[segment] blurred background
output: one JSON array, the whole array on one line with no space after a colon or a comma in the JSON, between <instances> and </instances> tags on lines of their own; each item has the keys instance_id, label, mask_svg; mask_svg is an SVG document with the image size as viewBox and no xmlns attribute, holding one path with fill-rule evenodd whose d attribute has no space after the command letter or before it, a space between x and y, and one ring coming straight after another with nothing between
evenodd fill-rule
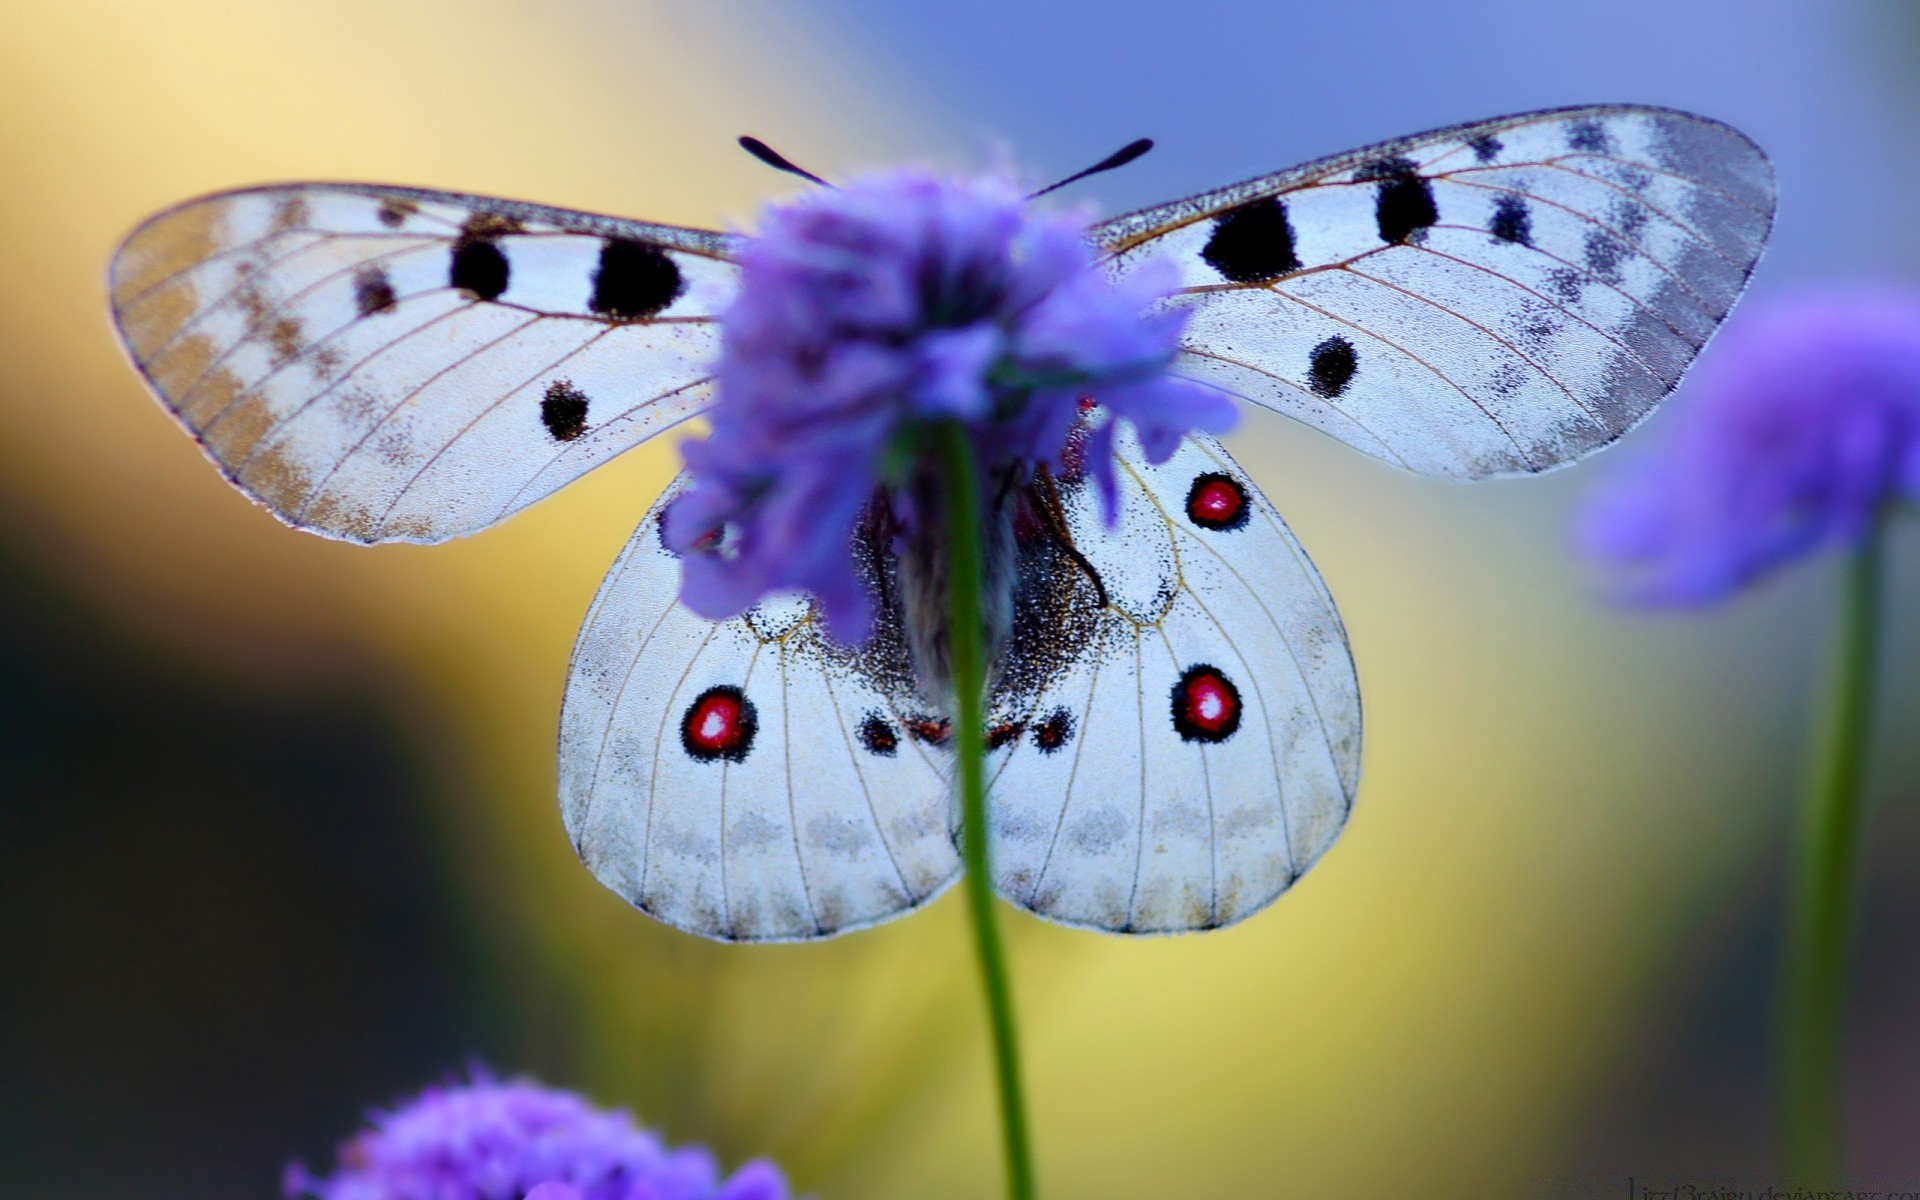
<instances>
[{"instance_id":1,"label":"blurred background","mask_svg":"<svg viewBox=\"0 0 1920 1200\"><path fill-rule=\"evenodd\" d=\"M363 1112L475 1060L580 1088L732 1160L771 1153L822 1200L992 1195L999 1169L982 1024L957 896L907 920L818 947L726 948L678 934L630 911L575 863L554 809L553 740L570 641L605 568L678 459L670 443L646 446L494 532L449 547L356 549L287 531L227 488L122 362L104 311L103 269L116 240L147 212L203 191L283 178L368 179L499 194L686 224L739 225L792 182L751 162L731 140L750 131L827 175L908 156L976 166L1004 148L1037 179L1061 176L1144 134L1161 148L1078 193L1109 213L1439 124L1564 103L1628 99L1691 108L1738 124L1776 158L1782 214L1754 290L1911 274L1920 261L1917 22L1891 0L1428 0L896 4L877 0L341 0L296 6L238 0L13 0L0 9L0 1184L0 1194L71 1199L273 1196L290 1157L320 1165ZM1243 926L1197 938L1128 942L1010 918L1048 1196L1523 1195L1562 1175L1766 1173L1765 1017L1783 845L1808 681L1819 664L1834 581L1830 562L1799 570L1715 615L1647 620L1605 610L1565 550L1568 514L1609 458L1539 480L1464 487L1404 477L1277 417L1253 415L1231 444L1316 557L1348 620L1370 717L1361 798L1344 840L1289 897ZM1856 1168L1920 1176L1920 897L1915 625L1895 619L1879 746L1848 1085ZM1920 538L1896 539L1895 618L1915 607Z\"/></svg>"}]
</instances>

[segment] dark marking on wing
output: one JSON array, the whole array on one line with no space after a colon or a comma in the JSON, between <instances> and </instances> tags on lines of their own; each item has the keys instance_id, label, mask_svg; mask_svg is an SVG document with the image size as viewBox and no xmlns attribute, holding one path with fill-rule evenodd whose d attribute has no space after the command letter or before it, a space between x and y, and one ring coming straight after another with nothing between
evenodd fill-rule
<instances>
[{"instance_id":1,"label":"dark marking on wing","mask_svg":"<svg viewBox=\"0 0 1920 1200\"><path fill-rule=\"evenodd\" d=\"M1484 164L1492 161L1504 147L1502 142L1492 134L1482 134L1469 139L1468 144L1475 156L1477 162Z\"/></svg>"},{"instance_id":2,"label":"dark marking on wing","mask_svg":"<svg viewBox=\"0 0 1920 1200\"><path fill-rule=\"evenodd\" d=\"M1379 181L1376 202L1376 221L1381 241L1390 244L1407 243L1439 220L1431 183L1419 174L1415 164L1404 158L1390 158L1371 164L1355 173L1355 179Z\"/></svg>"},{"instance_id":3,"label":"dark marking on wing","mask_svg":"<svg viewBox=\"0 0 1920 1200\"><path fill-rule=\"evenodd\" d=\"M1293 231L1284 204L1275 197L1267 197L1236 207L1216 217L1211 234L1200 256L1226 279L1239 283L1267 282L1300 268Z\"/></svg>"},{"instance_id":4,"label":"dark marking on wing","mask_svg":"<svg viewBox=\"0 0 1920 1200\"><path fill-rule=\"evenodd\" d=\"M897 753L899 742L899 734L890 722L876 712L870 712L864 718L858 730L858 736L861 743L868 752L881 757L894 757Z\"/></svg>"},{"instance_id":5,"label":"dark marking on wing","mask_svg":"<svg viewBox=\"0 0 1920 1200\"><path fill-rule=\"evenodd\" d=\"M1030 483L1016 491L1020 510L1033 519L1016 521L1016 529L1028 528L1029 537L1017 538L1012 623L1007 649L994 669L993 692L997 707L1004 711L1019 711L1073 669L1097 636L1105 608L1102 588L1071 544L1070 534L1047 533L1048 523L1040 515L1054 503L1038 484ZM1059 493L1068 496L1092 484L1088 476L1054 477Z\"/></svg>"},{"instance_id":6,"label":"dark marking on wing","mask_svg":"<svg viewBox=\"0 0 1920 1200\"><path fill-rule=\"evenodd\" d=\"M656 246L636 240L613 238L603 243L598 266L593 274L593 290L588 305L592 311L619 320L638 320L650 317L670 306L685 290L685 284L678 267L670 256Z\"/></svg>"},{"instance_id":7,"label":"dark marking on wing","mask_svg":"<svg viewBox=\"0 0 1920 1200\"><path fill-rule=\"evenodd\" d=\"M1345 336L1335 335L1316 345L1311 353L1308 382L1312 391L1324 399L1335 399L1346 390L1357 372L1358 363L1356 349Z\"/></svg>"},{"instance_id":8,"label":"dark marking on wing","mask_svg":"<svg viewBox=\"0 0 1920 1200\"><path fill-rule=\"evenodd\" d=\"M382 198L377 210L377 217L381 224L387 228L396 229L402 226L408 217L418 212L419 207L417 202L406 198L389 196Z\"/></svg>"},{"instance_id":9,"label":"dark marking on wing","mask_svg":"<svg viewBox=\"0 0 1920 1200\"><path fill-rule=\"evenodd\" d=\"M1231 531L1243 528L1249 520L1250 510L1248 495L1244 486L1230 475L1218 472L1208 472L1196 476L1190 487L1186 501L1186 515L1191 522L1200 528L1212 531Z\"/></svg>"},{"instance_id":10,"label":"dark marking on wing","mask_svg":"<svg viewBox=\"0 0 1920 1200\"><path fill-rule=\"evenodd\" d=\"M1000 749L1017 740L1025 732L1025 724L1015 721L1001 721L988 728L986 732L986 747L989 752Z\"/></svg>"},{"instance_id":11,"label":"dark marking on wing","mask_svg":"<svg viewBox=\"0 0 1920 1200\"><path fill-rule=\"evenodd\" d=\"M947 718L922 715L906 718L904 723L909 734L916 742L937 746L945 745L951 736L951 721Z\"/></svg>"},{"instance_id":12,"label":"dark marking on wing","mask_svg":"<svg viewBox=\"0 0 1920 1200\"><path fill-rule=\"evenodd\" d=\"M1572 151L1602 154L1611 153L1611 138L1603 125L1597 119L1586 119L1570 123L1566 129L1566 143Z\"/></svg>"},{"instance_id":13,"label":"dark marking on wing","mask_svg":"<svg viewBox=\"0 0 1920 1200\"><path fill-rule=\"evenodd\" d=\"M462 227L461 235L462 239L489 240L524 233L526 229L524 222L517 218L487 211L476 211L471 213Z\"/></svg>"},{"instance_id":14,"label":"dark marking on wing","mask_svg":"<svg viewBox=\"0 0 1920 1200\"><path fill-rule=\"evenodd\" d=\"M724 759L736 763L744 761L751 750L757 730L757 709L738 686L717 685L702 692L687 708L681 724L681 740L688 755L698 761L710 762Z\"/></svg>"},{"instance_id":15,"label":"dark marking on wing","mask_svg":"<svg viewBox=\"0 0 1920 1200\"><path fill-rule=\"evenodd\" d=\"M1531 214L1525 201L1519 196L1504 192L1496 198L1492 217L1488 227L1489 233L1498 240L1528 246L1532 246Z\"/></svg>"},{"instance_id":16,"label":"dark marking on wing","mask_svg":"<svg viewBox=\"0 0 1920 1200\"><path fill-rule=\"evenodd\" d=\"M392 310L396 305L397 299L395 291L385 270L377 265L367 265L355 272L354 281L356 309L362 318Z\"/></svg>"},{"instance_id":17,"label":"dark marking on wing","mask_svg":"<svg viewBox=\"0 0 1920 1200\"><path fill-rule=\"evenodd\" d=\"M1634 256L1632 250L1627 246L1600 229L1589 229L1584 240L1584 257L1587 268L1596 277L1608 285L1619 286L1623 281L1621 267L1624 262Z\"/></svg>"},{"instance_id":18,"label":"dark marking on wing","mask_svg":"<svg viewBox=\"0 0 1920 1200\"><path fill-rule=\"evenodd\" d=\"M300 357L306 345L303 329L299 319L292 317L282 317L271 322L266 329L267 340L271 348L275 367L284 366Z\"/></svg>"},{"instance_id":19,"label":"dark marking on wing","mask_svg":"<svg viewBox=\"0 0 1920 1200\"><path fill-rule=\"evenodd\" d=\"M494 301L507 290L510 272L508 260L495 241L485 238L470 239L463 236L452 248L449 275L450 286L463 290L481 300Z\"/></svg>"},{"instance_id":20,"label":"dark marking on wing","mask_svg":"<svg viewBox=\"0 0 1920 1200\"><path fill-rule=\"evenodd\" d=\"M1210 664L1198 663L1187 668L1175 682L1171 692L1171 715L1174 728L1183 740L1213 743L1225 741L1237 731L1241 722L1242 706L1239 690L1226 675Z\"/></svg>"},{"instance_id":21,"label":"dark marking on wing","mask_svg":"<svg viewBox=\"0 0 1920 1200\"><path fill-rule=\"evenodd\" d=\"M552 437L560 441L572 441L586 431L589 408L589 397L565 379L559 379L548 385L541 403L541 419Z\"/></svg>"},{"instance_id":22,"label":"dark marking on wing","mask_svg":"<svg viewBox=\"0 0 1920 1200\"><path fill-rule=\"evenodd\" d=\"M1625 239L1635 239L1645 231L1650 222L1650 211L1646 205L1637 201L1621 197L1610 208L1610 222Z\"/></svg>"},{"instance_id":23,"label":"dark marking on wing","mask_svg":"<svg viewBox=\"0 0 1920 1200\"><path fill-rule=\"evenodd\" d=\"M1065 747L1072 738L1077 727L1072 714L1066 708L1057 708L1042 721L1032 728L1032 740L1037 749L1044 754L1053 754Z\"/></svg>"}]
</instances>

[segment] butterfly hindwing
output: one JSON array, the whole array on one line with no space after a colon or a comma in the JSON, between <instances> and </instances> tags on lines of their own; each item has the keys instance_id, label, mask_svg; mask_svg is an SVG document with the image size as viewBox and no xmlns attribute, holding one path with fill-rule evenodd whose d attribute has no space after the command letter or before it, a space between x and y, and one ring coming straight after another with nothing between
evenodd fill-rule
<instances>
[{"instance_id":1,"label":"butterfly hindwing","mask_svg":"<svg viewBox=\"0 0 1920 1200\"><path fill-rule=\"evenodd\" d=\"M1049 670L1016 661L995 695L990 766L995 885L1003 896L1051 919L1120 933L1176 932L1228 925L1264 908L1325 852L1343 827L1358 782L1360 727L1358 688L1343 627L1319 575L1271 505L1215 440L1192 435L1167 463L1149 465L1125 433L1121 435L1119 524L1108 528L1092 485L1063 486L1060 500L1073 541L1098 578L1105 602L1063 562L1041 572L1057 576L1025 591L1026 606L1045 608L1040 591L1078 596L1041 631L1015 632L1016 656L1063 659Z\"/></svg>"},{"instance_id":2,"label":"butterfly hindwing","mask_svg":"<svg viewBox=\"0 0 1920 1200\"><path fill-rule=\"evenodd\" d=\"M1671 389L1741 292L1769 231L1775 203L1771 168L1762 152L1736 130L1705 118L1658 108L1604 106L1526 114L1442 130L1353 152L1107 221L1093 231L1119 272L1157 255L1173 259L1183 274L1179 304L1192 310L1179 371L1316 426L1364 451L1418 472L1468 478L1539 472L1574 460L1620 437Z\"/></svg>"},{"instance_id":3,"label":"butterfly hindwing","mask_svg":"<svg viewBox=\"0 0 1920 1200\"><path fill-rule=\"evenodd\" d=\"M731 236L448 193L359 185L299 184L219 194L184 204L143 223L118 250L109 273L114 317L132 358L172 412L238 486L293 526L356 542L441 541L489 526L708 404L717 315L736 285Z\"/></svg>"},{"instance_id":4,"label":"butterfly hindwing","mask_svg":"<svg viewBox=\"0 0 1920 1200\"><path fill-rule=\"evenodd\" d=\"M564 706L559 750L562 811L567 829L584 862L602 882L644 911L683 930L728 941L789 941L820 937L875 923L925 902L951 882L960 867L947 825L949 775L944 726L914 707L902 643L885 633L854 651L826 639L810 602L797 598L769 600L733 621L707 622L677 603L681 564L660 542L660 515L685 482L657 502L602 585L577 642Z\"/></svg>"}]
</instances>

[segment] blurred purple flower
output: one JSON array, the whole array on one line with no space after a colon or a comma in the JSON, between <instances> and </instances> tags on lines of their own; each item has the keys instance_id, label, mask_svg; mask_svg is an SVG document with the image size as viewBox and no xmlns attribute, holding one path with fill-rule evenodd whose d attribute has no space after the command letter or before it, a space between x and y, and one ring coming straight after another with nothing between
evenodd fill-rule
<instances>
[{"instance_id":1,"label":"blurred purple flower","mask_svg":"<svg viewBox=\"0 0 1920 1200\"><path fill-rule=\"evenodd\" d=\"M731 617L773 590L802 589L819 598L835 638L856 643L869 631L873 605L853 559L855 523L879 487L900 488L909 481L921 456L919 434L942 417L965 422L984 472L1058 465L1085 396L1132 424L1150 458L1164 461L1189 429L1225 431L1238 415L1226 395L1167 375L1187 314L1156 306L1178 283L1170 263L1111 280L1097 268L1081 222L1032 209L1009 183L992 179L956 180L904 169L817 191L766 212L758 238L743 252L740 295L724 316L712 434L684 448L694 485L672 505L667 524L668 544L685 555L682 602L710 620ZM1114 420L1095 430L1085 466L1111 497ZM912 535L911 503L895 508Z\"/></svg>"},{"instance_id":2,"label":"blurred purple flower","mask_svg":"<svg viewBox=\"0 0 1920 1200\"><path fill-rule=\"evenodd\" d=\"M370 1127L341 1147L335 1176L321 1179L297 1164L287 1172L285 1195L323 1200L788 1200L790 1193L779 1170L766 1161L748 1164L723 1183L711 1154L697 1146L670 1150L654 1135L638 1127L628 1112L599 1110L579 1096L524 1081L499 1082L477 1071L471 1083L432 1088L393 1111L373 1113Z\"/></svg>"},{"instance_id":3,"label":"blurred purple flower","mask_svg":"<svg viewBox=\"0 0 1920 1200\"><path fill-rule=\"evenodd\" d=\"M1696 370L1661 448L1626 465L1591 497L1576 528L1577 543L1626 603L1659 606L1701 606L1716 602L1782 564L1826 546L1853 546L1866 536L1889 504L1920 494L1920 293L1893 289L1858 289L1811 294L1742 312Z\"/></svg>"}]
</instances>

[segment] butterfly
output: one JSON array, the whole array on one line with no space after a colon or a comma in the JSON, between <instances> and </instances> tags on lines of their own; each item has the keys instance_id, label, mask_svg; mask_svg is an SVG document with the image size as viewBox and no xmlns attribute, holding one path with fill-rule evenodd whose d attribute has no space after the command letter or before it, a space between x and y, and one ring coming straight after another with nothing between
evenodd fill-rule
<instances>
[{"instance_id":1,"label":"butterfly","mask_svg":"<svg viewBox=\"0 0 1920 1200\"><path fill-rule=\"evenodd\" d=\"M1158 256L1177 263L1190 319L1176 369L1420 474L1474 479L1549 471L1617 440L1670 391L1744 288L1775 210L1771 166L1758 147L1726 124L1658 107L1598 106L1513 115L1383 143L1094 224L1089 234L1116 275ZM130 358L229 481L292 527L358 543L437 542L483 530L714 402L711 368L744 237L404 186L306 183L218 193L155 215L126 238L109 271L113 316ZM1220 444L1200 434L1155 465L1122 433L1117 524L1081 471L1036 476L1016 493L1014 630L988 699L993 886L1005 898L1053 921L1125 933L1195 931L1234 923L1267 906L1326 853L1345 825L1360 777L1361 705L1347 637L1327 588L1276 510ZM684 930L727 941L805 940L871 925L928 902L959 875L949 723L923 693L901 622L897 567L885 536L864 532L860 558L881 610L870 640L836 644L807 596L778 597L716 624L678 605L679 565L660 528L684 475L643 518L588 611L571 663L558 744L560 809L574 846L598 879L645 912Z\"/></svg>"}]
</instances>

